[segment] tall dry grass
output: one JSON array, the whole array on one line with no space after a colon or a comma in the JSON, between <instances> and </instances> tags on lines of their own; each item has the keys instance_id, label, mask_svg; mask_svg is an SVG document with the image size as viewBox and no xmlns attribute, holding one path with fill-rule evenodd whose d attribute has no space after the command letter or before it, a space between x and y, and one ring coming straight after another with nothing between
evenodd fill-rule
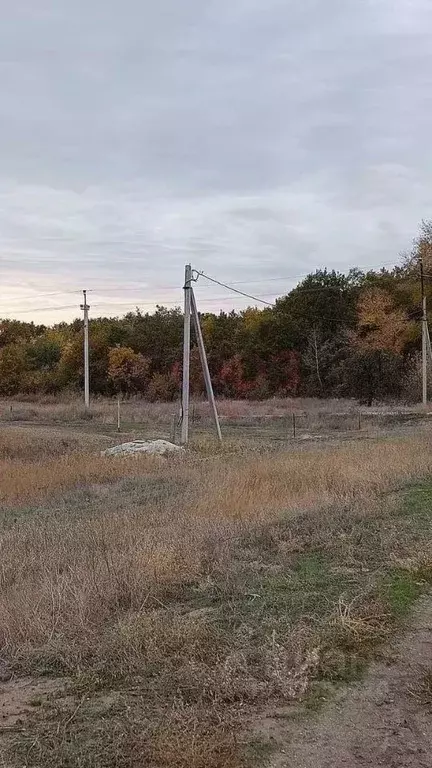
<instances>
[{"instance_id":1,"label":"tall dry grass","mask_svg":"<svg viewBox=\"0 0 432 768\"><path fill-rule=\"evenodd\" d=\"M0 431L0 460L8 460L12 461L19 460L41 462L50 457L57 457L74 453L94 453L113 444L115 438L109 437L95 433L70 429L38 426L3 425Z\"/></svg>"},{"instance_id":2,"label":"tall dry grass","mask_svg":"<svg viewBox=\"0 0 432 768\"><path fill-rule=\"evenodd\" d=\"M8 500L40 498L40 494L59 492L73 484L99 483L101 491L89 513L47 512L19 518L15 525L4 530L0 540L0 648L3 655L24 665L34 658L54 661L64 669L78 668L84 658L100 656L102 647L126 665L142 646L142 631L148 639L147 656L157 653L158 644L166 641L166 624L159 633L151 612L164 605L168 595L181 596L182 588L192 583L204 586L213 569L229 569L232 542L255 526L313 508L323 515L326 506L369 497L432 473L432 453L427 437L384 442L347 444L342 447L262 456L225 457L221 455L205 460L193 455L172 463L71 456L50 461L45 464L19 466L15 474L2 475L0 487ZM138 490L155 489L148 501L121 495L121 485L101 486L125 476L137 478ZM132 615L146 626L136 638L130 624ZM186 638L179 639L179 626L172 624L173 642L184 646Z\"/></svg>"},{"instance_id":3,"label":"tall dry grass","mask_svg":"<svg viewBox=\"0 0 432 768\"><path fill-rule=\"evenodd\" d=\"M113 461L110 457L73 454L36 462L0 460L0 504L8 507L24 504L37 503L72 489L95 483L99 484L110 483L125 477L133 478L154 475L157 471L158 457L126 457L119 461Z\"/></svg>"},{"instance_id":4,"label":"tall dry grass","mask_svg":"<svg viewBox=\"0 0 432 768\"><path fill-rule=\"evenodd\" d=\"M218 399L218 408L222 418L247 418L252 415L263 416L282 416L293 411L307 411L313 413L324 411L329 412L350 412L357 409L354 401L345 399L329 399L325 401L317 398L275 398L262 401L225 399ZM18 397L11 399L0 399L0 416L5 420L21 420L36 421L40 420L67 421L89 420L80 396L63 396L38 396ZM179 404L175 402L160 402L152 403L139 398L130 398L122 401L122 411L126 420L159 423L164 422L178 412ZM117 423L117 399L99 397L92 399L90 416L95 420L107 423ZM192 404L198 418L211 414L207 401L197 400Z\"/></svg>"},{"instance_id":5,"label":"tall dry grass","mask_svg":"<svg viewBox=\"0 0 432 768\"><path fill-rule=\"evenodd\" d=\"M112 444L113 440L99 435L71 433L43 427L21 428L16 427L3 427L0 433L0 506L8 507L30 503L38 503L75 487L81 487L93 483L111 483L123 477L139 477L156 471L157 460L151 457L127 458L121 463L100 455L102 449Z\"/></svg>"},{"instance_id":6,"label":"tall dry grass","mask_svg":"<svg viewBox=\"0 0 432 768\"><path fill-rule=\"evenodd\" d=\"M117 400L112 398L93 398L91 405L91 410L88 414L83 406L82 399L76 396L67 397L63 395L58 397L53 396L9 399L0 399L0 420L6 422L28 422L57 424L68 423L85 423L90 421L96 424L113 425L117 424ZM218 399L218 408L221 419L228 422L238 420L246 422L269 419L281 419L293 413L310 418L313 423L332 416L352 416L358 413L359 407L355 401L344 399L292 398L272 398L264 401ZM141 399L131 398L122 402L121 409L122 419L125 424L129 424L150 427L170 427L174 415L178 414L179 404L175 402L163 403L151 403ZM211 423L211 413L208 403L202 400L197 400L192 404L191 411L199 423ZM365 413L380 415L395 412L416 413L419 407L400 404L396 407L383 405L373 410L368 409Z\"/></svg>"}]
</instances>

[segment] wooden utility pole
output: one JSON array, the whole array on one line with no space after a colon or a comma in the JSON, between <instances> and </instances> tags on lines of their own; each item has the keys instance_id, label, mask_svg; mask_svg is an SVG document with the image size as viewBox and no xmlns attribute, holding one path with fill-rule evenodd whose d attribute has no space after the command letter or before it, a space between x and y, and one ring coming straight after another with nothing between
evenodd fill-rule
<instances>
[{"instance_id":1,"label":"wooden utility pole","mask_svg":"<svg viewBox=\"0 0 432 768\"><path fill-rule=\"evenodd\" d=\"M191 305L199 352L204 379L209 403L211 407L216 430L219 441L222 442L222 437L217 409L211 380L201 327L194 292L191 288Z\"/></svg>"},{"instance_id":2,"label":"wooden utility pole","mask_svg":"<svg viewBox=\"0 0 432 768\"><path fill-rule=\"evenodd\" d=\"M87 303L86 290L83 290L83 303L80 307L84 314L84 395L85 407L88 411L90 405L89 376L89 335L88 312L90 307Z\"/></svg>"},{"instance_id":3,"label":"wooden utility pole","mask_svg":"<svg viewBox=\"0 0 432 768\"><path fill-rule=\"evenodd\" d=\"M189 390L190 368L190 332L191 310L191 294L192 290L191 286L192 272L191 265L185 265L185 272L184 295L184 324L183 347L183 364L182 387L182 412L181 435L181 445L187 445L189 437Z\"/></svg>"}]
</instances>

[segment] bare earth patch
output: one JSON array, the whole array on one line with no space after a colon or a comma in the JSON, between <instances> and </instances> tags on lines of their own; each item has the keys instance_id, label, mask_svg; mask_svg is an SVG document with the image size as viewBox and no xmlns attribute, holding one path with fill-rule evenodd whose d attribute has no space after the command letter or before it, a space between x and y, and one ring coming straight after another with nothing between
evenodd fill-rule
<instances>
[{"instance_id":1,"label":"bare earth patch","mask_svg":"<svg viewBox=\"0 0 432 768\"><path fill-rule=\"evenodd\" d=\"M269 768L374 768L430 768L432 756L432 723L430 701L422 698L420 681L430 670L432 662L432 597L422 600L415 613L412 626L398 643L390 649L388 662L377 663L372 666L364 683L342 689L333 702L313 721L306 719L301 722L281 717L282 712L270 712L258 729L258 733L277 746L269 763Z\"/></svg>"},{"instance_id":2,"label":"bare earth patch","mask_svg":"<svg viewBox=\"0 0 432 768\"><path fill-rule=\"evenodd\" d=\"M19 725L29 714L34 712L50 694L60 692L64 687L64 679L60 680L54 679L43 679L25 678L20 680L12 679L7 682L0 684L0 739L3 732L13 726Z\"/></svg>"}]
</instances>

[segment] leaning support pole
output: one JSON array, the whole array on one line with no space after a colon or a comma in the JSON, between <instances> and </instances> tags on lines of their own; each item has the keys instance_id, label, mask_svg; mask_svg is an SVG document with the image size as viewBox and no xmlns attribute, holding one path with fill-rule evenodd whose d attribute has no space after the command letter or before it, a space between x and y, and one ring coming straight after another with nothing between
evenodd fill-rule
<instances>
[{"instance_id":1,"label":"leaning support pole","mask_svg":"<svg viewBox=\"0 0 432 768\"><path fill-rule=\"evenodd\" d=\"M427 341L428 331L427 310L425 288L424 279L423 258L420 256L420 274L421 286L422 308L422 402L423 406L427 406Z\"/></svg>"},{"instance_id":2,"label":"leaning support pole","mask_svg":"<svg viewBox=\"0 0 432 768\"><path fill-rule=\"evenodd\" d=\"M183 365L182 388L182 412L181 435L181 445L187 445L189 437L189 400L190 344L191 299L192 290L191 286L192 272L191 265L186 265L185 270L184 297L184 324L183 347Z\"/></svg>"},{"instance_id":3,"label":"leaning support pole","mask_svg":"<svg viewBox=\"0 0 432 768\"><path fill-rule=\"evenodd\" d=\"M212 410L217 436L219 441L222 442L222 437L217 409L206 355L201 327L194 293L192 288L191 290L191 305L195 328L202 369L204 377L208 399Z\"/></svg>"},{"instance_id":4,"label":"leaning support pole","mask_svg":"<svg viewBox=\"0 0 432 768\"><path fill-rule=\"evenodd\" d=\"M422 304L422 402L425 407L427 404L427 347L428 329L426 307L426 297L423 297Z\"/></svg>"},{"instance_id":5,"label":"leaning support pole","mask_svg":"<svg viewBox=\"0 0 432 768\"><path fill-rule=\"evenodd\" d=\"M429 356L429 360L432 365L432 348L430 334L428 324L426 324L426 330L427 344L427 348Z\"/></svg>"}]
</instances>

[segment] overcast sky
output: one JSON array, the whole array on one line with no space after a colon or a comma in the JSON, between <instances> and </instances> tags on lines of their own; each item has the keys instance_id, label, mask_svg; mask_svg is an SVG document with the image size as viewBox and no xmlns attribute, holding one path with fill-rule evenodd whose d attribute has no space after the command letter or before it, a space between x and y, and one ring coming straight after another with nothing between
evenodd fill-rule
<instances>
[{"instance_id":1,"label":"overcast sky","mask_svg":"<svg viewBox=\"0 0 432 768\"><path fill-rule=\"evenodd\" d=\"M0 242L1 284L0 315L53 322L76 315L80 289L87 287L93 314L122 314L139 302L147 310L157 302L180 303L183 267L187 261L225 282L244 283L236 287L269 300L293 286L298 276L323 266L341 269L394 263L415 236L420 219L432 217L432 0L147 0L0 0ZM214 309L245 306L220 288L199 283L197 294L201 308Z\"/></svg>"}]
</instances>

